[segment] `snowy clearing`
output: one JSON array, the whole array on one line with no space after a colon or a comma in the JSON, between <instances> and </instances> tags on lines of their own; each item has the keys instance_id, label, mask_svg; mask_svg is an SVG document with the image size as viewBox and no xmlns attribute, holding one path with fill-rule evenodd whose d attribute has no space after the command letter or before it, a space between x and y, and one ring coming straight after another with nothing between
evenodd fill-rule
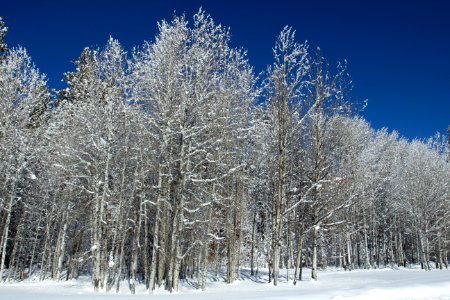
<instances>
[{"instance_id":1,"label":"snowy clearing","mask_svg":"<svg viewBox=\"0 0 450 300\"><path fill-rule=\"evenodd\" d=\"M56 282L51 281L39 282L25 282L0 285L0 299L24 300L29 299L39 300L44 299L104 299L172 299L177 300L194 299L262 299L266 300L285 299L389 299L450 299L450 270L435 270L427 272L420 270L401 269L401 270L382 269L378 270L330 271L323 271L319 273L319 281L315 282L307 278L295 286L291 283L281 282L277 288L262 279L256 280L246 276L242 280L229 285L222 282L209 280L206 292L202 292L185 282L181 287L181 292L170 294L163 290L157 290L151 297L142 285L138 286L136 295L131 295L125 283L121 293L94 293L90 280L86 277L79 280Z\"/></svg>"}]
</instances>

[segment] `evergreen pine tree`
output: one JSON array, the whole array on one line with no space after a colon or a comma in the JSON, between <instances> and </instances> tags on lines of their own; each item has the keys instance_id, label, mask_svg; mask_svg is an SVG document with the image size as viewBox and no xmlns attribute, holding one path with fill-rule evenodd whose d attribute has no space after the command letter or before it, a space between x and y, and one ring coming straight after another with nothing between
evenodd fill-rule
<instances>
[{"instance_id":1,"label":"evergreen pine tree","mask_svg":"<svg viewBox=\"0 0 450 300\"><path fill-rule=\"evenodd\" d=\"M5 41L5 37L7 33L8 29L5 25L2 17L0 15L0 60L6 55L7 45Z\"/></svg>"},{"instance_id":2,"label":"evergreen pine tree","mask_svg":"<svg viewBox=\"0 0 450 300\"><path fill-rule=\"evenodd\" d=\"M450 150L450 124L447 129L448 145ZM450 151L449 149L448 154L447 161L450 162Z\"/></svg>"}]
</instances>

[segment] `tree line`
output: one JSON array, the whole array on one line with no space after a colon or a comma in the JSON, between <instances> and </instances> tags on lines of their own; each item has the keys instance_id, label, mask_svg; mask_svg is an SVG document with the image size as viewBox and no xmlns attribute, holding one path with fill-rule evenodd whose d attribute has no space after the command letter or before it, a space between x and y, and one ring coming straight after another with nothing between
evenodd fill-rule
<instances>
[{"instance_id":1,"label":"tree line","mask_svg":"<svg viewBox=\"0 0 450 300\"><path fill-rule=\"evenodd\" d=\"M75 63L75 70L63 76L68 87L53 94L24 48L8 48L4 41L7 29L0 18L0 281L25 280L32 278L62 280L90 274L95 290L118 290L126 278L133 294L137 283L144 283L150 291L163 286L170 291L177 291L181 280L190 279L204 291L208 276L223 276L228 283L241 279L241 268L250 268L251 275L258 276L261 268L268 268L268 279L276 286L282 277L296 283L302 279L303 266L310 267L315 281L320 268L335 267L347 269L403 266L420 263L423 269L448 267L450 217L448 145L445 136L437 135L427 140L408 140L386 129L374 130L358 113L355 103L348 97L352 86L344 62L332 67L318 50L295 40L295 30L286 26L278 35L273 51L273 62L262 75L256 76L245 51L230 45L230 32L201 10L189 21L182 15L158 23L159 31L153 42L146 42L129 53L112 37L103 48L85 48Z\"/></svg>"}]
</instances>

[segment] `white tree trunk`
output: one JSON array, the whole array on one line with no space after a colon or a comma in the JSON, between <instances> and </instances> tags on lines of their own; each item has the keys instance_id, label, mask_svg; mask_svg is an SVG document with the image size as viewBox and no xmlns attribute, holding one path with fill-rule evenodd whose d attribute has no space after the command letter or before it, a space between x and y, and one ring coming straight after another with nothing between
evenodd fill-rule
<instances>
[{"instance_id":1,"label":"white tree trunk","mask_svg":"<svg viewBox=\"0 0 450 300\"><path fill-rule=\"evenodd\" d=\"M312 247L312 260L311 275L311 279L313 280L317 280L318 276L317 275L317 242L318 236L317 238L318 232L318 226L316 226L313 228Z\"/></svg>"},{"instance_id":2,"label":"white tree trunk","mask_svg":"<svg viewBox=\"0 0 450 300\"><path fill-rule=\"evenodd\" d=\"M7 213L6 219L4 227L4 231L2 237L2 256L0 266L0 283L3 282L3 275L5 267L6 251L9 235L9 227L11 218L11 214L15 196L11 195L10 200L8 204Z\"/></svg>"}]
</instances>

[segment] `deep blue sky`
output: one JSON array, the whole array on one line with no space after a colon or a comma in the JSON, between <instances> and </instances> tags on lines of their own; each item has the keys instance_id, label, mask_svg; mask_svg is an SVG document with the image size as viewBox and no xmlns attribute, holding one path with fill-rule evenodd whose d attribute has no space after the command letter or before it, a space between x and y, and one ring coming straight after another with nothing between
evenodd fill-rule
<instances>
[{"instance_id":1,"label":"deep blue sky","mask_svg":"<svg viewBox=\"0 0 450 300\"><path fill-rule=\"evenodd\" d=\"M63 88L61 81L64 72L73 69L72 60L76 59L85 46L103 46L110 35L118 39L128 50L146 40L153 40L157 30L157 21L164 19L170 20L174 12L185 13L190 19L201 5L218 23L231 27L233 45L247 48L250 60L257 74L272 62L272 48L276 35L286 24L295 27L299 41L308 40L312 46L319 46L331 63L345 59L349 61L349 70L355 86L351 97L361 100L368 99L369 103L363 114L374 128L388 127L390 131L395 129L408 138L426 138L438 131L444 133L450 122L450 5L449 1L406 1L323 1L294 1L277 0L270 4L263 4L264 1L165 1L86 1L4 1L0 6L0 12L9 27L7 41L9 46L21 45L26 47L40 70L48 75L50 87Z\"/></svg>"}]
</instances>

